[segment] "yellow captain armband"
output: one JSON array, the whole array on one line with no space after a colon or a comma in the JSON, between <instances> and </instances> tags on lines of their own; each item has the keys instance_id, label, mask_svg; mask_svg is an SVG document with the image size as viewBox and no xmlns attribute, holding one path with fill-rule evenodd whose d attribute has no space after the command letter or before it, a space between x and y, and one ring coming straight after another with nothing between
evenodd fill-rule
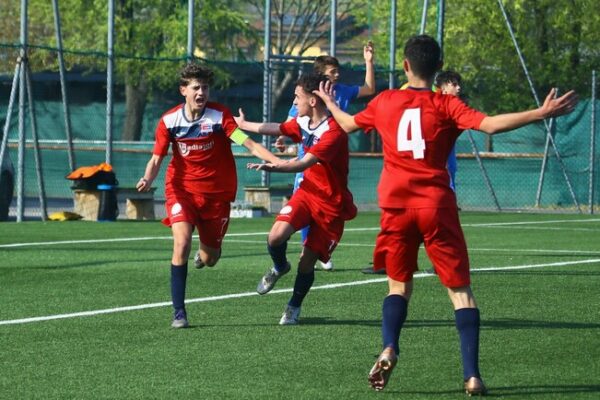
<instances>
[{"instance_id":1,"label":"yellow captain armband","mask_svg":"<svg viewBox=\"0 0 600 400\"><path fill-rule=\"evenodd\" d=\"M248 137L240 128L236 128L230 136L230 139L235 143L239 145L243 145L244 141L249 138Z\"/></svg>"},{"instance_id":2,"label":"yellow captain armband","mask_svg":"<svg viewBox=\"0 0 600 400\"><path fill-rule=\"evenodd\" d=\"M398 89L401 90L405 90L409 87L409 83L407 82L406 82ZM434 85L432 85L432 91L435 92L439 89Z\"/></svg>"}]
</instances>

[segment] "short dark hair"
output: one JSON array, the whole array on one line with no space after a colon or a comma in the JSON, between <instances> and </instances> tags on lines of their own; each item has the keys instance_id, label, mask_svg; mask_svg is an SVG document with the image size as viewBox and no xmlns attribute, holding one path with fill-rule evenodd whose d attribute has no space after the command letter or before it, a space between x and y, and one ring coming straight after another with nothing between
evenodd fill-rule
<instances>
[{"instance_id":1,"label":"short dark hair","mask_svg":"<svg viewBox=\"0 0 600 400\"><path fill-rule=\"evenodd\" d=\"M320 74L324 74L327 67L331 66L339 68L340 65L338 59L332 56L324 55L322 56L318 56L314 61L313 68L314 72Z\"/></svg>"},{"instance_id":2,"label":"short dark hair","mask_svg":"<svg viewBox=\"0 0 600 400\"><path fill-rule=\"evenodd\" d=\"M313 73L307 73L300 76L296 82L296 86L300 86L305 92L312 94L314 91L319 90L320 83L328 81L327 76L321 74ZM319 98L318 99L319 101L323 101Z\"/></svg>"},{"instance_id":3,"label":"short dark hair","mask_svg":"<svg viewBox=\"0 0 600 400\"><path fill-rule=\"evenodd\" d=\"M456 85L462 85L462 78L460 74L454 71L450 70L444 70L446 71L441 71L437 74L434 82L435 86L440 87L443 85L448 83Z\"/></svg>"},{"instance_id":4,"label":"short dark hair","mask_svg":"<svg viewBox=\"0 0 600 400\"><path fill-rule=\"evenodd\" d=\"M418 77L424 79L432 79L441 64L441 50L439 45L435 39L427 35L416 35L407 40L404 50L404 56L409 62L413 73Z\"/></svg>"},{"instance_id":5,"label":"short dark hair","mask_svg":"<svg viewBox=\"0 0 600 400\"><path fill-rule=\"evenodd\" d=\"M193 80L202 81L206 82L210 85L214 82L214 74L212 70L207 67L201 65L196 63L188 63L181 69L179 82L180 86L186 86Z\"/></svg>"},{"instance_id":6,"label":"short dark hair","mask_svg":"<svg viewBox=\"0 0 600 400\"><path fill-rule=\"evenodd\" d=\"M316 90L319 90L319 86L321 82L328 81L327 76L321 74L313 73L305 73L300 76L296 82L296 86L301 86L307 93L311 93Z\"/></svg>"}]
</instances>

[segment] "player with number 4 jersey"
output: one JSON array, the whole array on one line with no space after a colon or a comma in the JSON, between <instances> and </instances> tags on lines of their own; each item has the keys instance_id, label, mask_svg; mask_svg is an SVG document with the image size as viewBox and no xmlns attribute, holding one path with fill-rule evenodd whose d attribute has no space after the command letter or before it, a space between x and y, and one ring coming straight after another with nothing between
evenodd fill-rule
<instances>
[{"instance_id":1,"label":"player with number 4 jersey","mask_svg":"<svg viewBox=\"0 0 600 400\"><path fill-rule=\"evenodd\" d=\"M361 127L366 130L374 128L382 137L384 160L378 190L381 213L381 229L377 238L374 253L374 269L385 269L388 276L389 295L384 299L382 310L382 326L383 350L368 375L369 382L375 390L381 390L387 385L391 373L398 361L400 332L406 319L408 306L413 288L413 275L417 268L417 258L420 245L424 242L426 251L442 284L446 287L454 309L462 356L464 387L468 395L486 393L478 367L480 315L470 286L469 263L466 244L460 224L455 196L450 186L446 165L449 154L460 132L466 129L477 129L490 135L514 129L529 123L571 112L577 103L577 95L572 91L554 100L554 89L549 93L543 105L537 109L494 116L487 116L467 106L456 97L431 92L434 75L442 66L440 47L434 39L426 35L410 37L405 46L403 66L409 83L407 90L386 90L372 100L364 111L352 116L337 108L331 88L322 84L318 93L342 128L349 133Z\"/></svg>"},{"instance_id":2,"label":"player with number 4 jersey","mask_svg":"<svg viewBox=\"0 0 600 400\"><path fill-rule=\"evenodd\" d=\"M434 92L428 88L414 88L409 86L406 90L386 90L373 99L364 110L354 116L355 123L363 129L374 128L381 135L383 144L384 165L378 189L380 208L402 208L453 207L456 203L456 198L450 186L446 163L449 154L458 136L464 129L477 129L486 115L469 107L455 96L446 96L439 92Z\"/></svg>"}]
</instances>

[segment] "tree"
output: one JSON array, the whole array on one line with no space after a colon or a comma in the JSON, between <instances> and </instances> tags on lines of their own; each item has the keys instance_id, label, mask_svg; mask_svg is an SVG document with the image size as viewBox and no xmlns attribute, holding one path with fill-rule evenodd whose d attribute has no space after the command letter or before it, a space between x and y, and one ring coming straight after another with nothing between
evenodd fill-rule
<instances>
[{"instance_id":1,"label":"tree","mask_svg":"<svg viewBox=\"0 0 600 400\"><path fill-rule=\"evenodd\" d=\"M471 104L490 113L495 113L533 107L534 102L519 60L497 1L481 0L460 1L456 0L446 0L444 51L444 67L458 70L464 76ZM503 0L534 84L540 96L544 96L552 85L564 90L572 88L583 94L589 92L589 82L592 69L597 69L600 63L600 55L597 44L600 40L600 16L595 10L596 2L589 0ZM389 0L372 0L369 7L356 14L359 22L376 21L377 35L373 35L379 55L389 48L388 25L390 9ZM422 8L400 1L398 5L397 50L397 68L401 68L403 43L409 36L418 33ZM437 37L436 2L430 1L426 30L427 34Z\"/></svg>"},{"instance_id":2,"label":"tree","mask_svg":"<svg viewBox=\"0 0 600 400\"><path fill-rule=\"evenodd\" d=\"M272 44L271 53L277 55L305 55L310 48L323 42L330 35L330 0L275 0L271 2ZM290 68L274 70L273 94L273 104L277 104L296 76L295 71ZM350 29L351 24L346 23L350 20L352 11L357 8L356 2L348 1L338 1L337 19L338 34L343 35L345 29ZM258 15L264 16L265 12L264 8L265 2L261 0L252 0L248 1L257 11Z\"/></svg>"},{"instance_id":3,"label":"tree","mask_svg":"<svg viewBox=\"0 0 600 400\"><path fill-rule=\"evenodd\" d=\"M121 132L121 140L140 140L141 124L146 103L154 88L172 87L177 71L185 60L187 39L188 2L184 0L115 0L115 60L116 80L124 85L126 116ZM63 47L69 50L64 57L68 67L83 67L89 71L105 69L107 64L106 54L107 42L107 2L103 0L58 0L62 23ZM240 10L243 2L239 0L196 0L196 38L196 48L211 56L235 59L240 56L235 46L230 45L239 37L254 37ZM29 0L30 43L35 46L56 47L55 39L52 3L46 0ZM19 43L18 18L13 18L21 12L17 1L0 0L7 3L0 8L0 31L13 33L0 37L3 43ZM56 53L52 51L32 51L31 64L34 69L58 69Z\"/></svg>"}]
</instances>

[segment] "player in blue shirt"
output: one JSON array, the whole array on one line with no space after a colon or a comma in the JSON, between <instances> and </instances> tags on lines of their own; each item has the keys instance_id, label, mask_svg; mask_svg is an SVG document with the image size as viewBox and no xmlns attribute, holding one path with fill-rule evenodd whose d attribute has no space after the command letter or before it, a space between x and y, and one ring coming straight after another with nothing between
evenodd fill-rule
<instances>
[{"instance_id":1,"label":"player in blue shirt","mask_svg":"<svg viewBox=\"0 0 600 400\"><path fill-rule=\"evenodd\" d=\"M447 94L460 97L461 93L462 78L459 73L449 70L444 71L440 71L436 76L434 83L435 86L441 90L443 94ZM451 151L447 163L447 167L450 177L450 185L453 190L456 191L456 186L455 179L458 166L457 163L456 150L456 146L454 146Z\"/></svg>"},{"instance_id":2,"label":"player in blue shirt","mask_svg":"<svg viewBox=\"0 0 600 400\"><path fill-rule=\"evenodd\" d=\"M313 67L315 73L327 76L334 85L336 102L340 108L345 111L348 109L350 102L357 98L369 96L375 94L374 48L372 42L368 42L364 47L363 52L365 63L365 81L362 86L356 85L346 85L338 82L340 75L340 64L336 57L328 56L320 56L315 59ZM297 190L303 178L303 173L301 172L296 174L294 184L294 192ZM327 263L320 263L323 269L329 271L333 270L333 263L330 259ZM288 114L288 119L295 118L298 113L296 108L293 104ZM283 143L284 137L280 136L277 140L275 145L280 150L284 147ZM306 240L308 232L308 228L304 228L301 231L302 244ZM299 159L304 156L302 146L298 146L298 151L297 155Z\"/></svg>"}]
</instances>

